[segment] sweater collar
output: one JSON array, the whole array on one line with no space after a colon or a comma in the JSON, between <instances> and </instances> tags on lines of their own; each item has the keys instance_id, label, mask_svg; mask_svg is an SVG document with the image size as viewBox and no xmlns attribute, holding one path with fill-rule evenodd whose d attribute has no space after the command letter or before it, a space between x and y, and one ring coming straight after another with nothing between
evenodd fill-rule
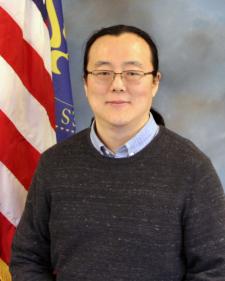
<instances>
[{"instance_id":1,"label":"sweater collar","mask_svg":"<svg viewBox=\"0 0 225 281\"><path fill-rule=\"evenodd\" d=\"M126 143L123 145L114 153L104 145L100 139L97 135L95 128L95 122L92 123L90 134L90 138L93 145L100 154L106 156L106 157L119 158L126 158L134 155L140 151L147 145L148 145L157 134L159 130L159 126L156 123L151 113L150 112L150 116L148 120L142 129Z\"/></svg>"}]
</instances>

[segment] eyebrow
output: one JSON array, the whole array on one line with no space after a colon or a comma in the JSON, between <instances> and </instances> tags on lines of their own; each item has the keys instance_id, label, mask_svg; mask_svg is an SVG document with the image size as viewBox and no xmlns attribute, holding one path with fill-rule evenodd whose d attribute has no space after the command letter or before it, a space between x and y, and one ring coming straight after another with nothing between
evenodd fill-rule
<instances>
[{"instance_id":1,"label":"eyebrow","mask_svg":"<svg viewBox=\"0 0 225 281\"><path fill-rule=\"evenodd\" d=\"M104 65L108 66L112 66L112 64L110 62L106 61L98 61L93 65L96 67L106 66Z\"/></svg>"},{"instance_id":2,"label":"eyebrow","mask_svg":"<svg viewBox=\"0 0 225 281\"><path fill-rule=\"evenodd\" d=\"M128 62L124 62L123 65L124 66L130 66L131 65L132 66L143 67L143 64L141 62L137 61L126 61Z\"/></svg>"},{"instance_id":3,"label":"eyebrow","mask_svg":"<svg viewBox=\"0 0 225 281\"><path fill-rule=\"evenodd\" d=\"M128 62L124 62L123 65L124 66L130 66L143 67L143 64L137 61L126 61ZM108 66L113 66L111 65L113 64L108 61L97 61L94 65L95 67Z\"/></svg>"}]
</instances>

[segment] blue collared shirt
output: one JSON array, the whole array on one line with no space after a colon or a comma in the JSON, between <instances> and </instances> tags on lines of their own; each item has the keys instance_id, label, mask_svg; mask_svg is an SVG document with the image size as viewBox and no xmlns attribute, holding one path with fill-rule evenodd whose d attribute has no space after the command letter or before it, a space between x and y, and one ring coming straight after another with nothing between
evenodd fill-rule
<instances>
[{"instance_id":1,"label":"blue collared shirt","mask_svg":"<svg viewBox=\"0 0 225 281\"><path fill-rule=\"evenodd\" d=\"M100 154L108 157L119 158L126 158L134 155L140 151L147 145L148 145L157 134L159 130L159 126L156 123L151 113L150 114L150 118L141 130L126 143L117 150L116 153L113 152L104 145L97 135L95 131L95 126L94 121L91 127L90 137L93 145L97 150Z\"/></svg>"}]
</instances>

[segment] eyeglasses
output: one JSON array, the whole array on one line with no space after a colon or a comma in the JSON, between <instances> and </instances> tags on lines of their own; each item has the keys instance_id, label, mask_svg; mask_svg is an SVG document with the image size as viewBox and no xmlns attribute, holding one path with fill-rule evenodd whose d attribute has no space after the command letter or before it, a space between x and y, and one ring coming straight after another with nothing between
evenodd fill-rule
<instances>
[{"instance_id":1,"label":"eyeglasses","mask_svg":"<svg viewBox=\"0 0 225 281\"><path fill-rule=\"evenodd\" d=\"M91 71L87 71L87 75L88 74L94 75L93 76L97 82L110 83L115 79L116 75L120 75L121 79L125 82L131 83L134 82L134 83L140 81L144 76L149 75L154 75L155 71L147 72L145 72L137 70L125 70L119 73L117 73L111 70L95 70Z\"/></svg>"}]
</instances>

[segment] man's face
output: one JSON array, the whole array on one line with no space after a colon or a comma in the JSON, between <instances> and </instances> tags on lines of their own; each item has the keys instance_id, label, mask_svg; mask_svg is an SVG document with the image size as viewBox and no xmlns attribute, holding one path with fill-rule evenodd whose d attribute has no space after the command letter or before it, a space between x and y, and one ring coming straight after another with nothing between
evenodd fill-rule
<instances>
[{"instance_id":1,"label":"man's face","mask_svg":"<svg viewBox=\"0 0 225 281\"><path fill-rule=\"evenodd\" d=\"M109 83L98 81L94 75L89 74L84 85L86 95L95 117L97 129L99 125L103 128L127 128L130 130L139 130L149 118L149 113L153 98L157 92L159 81L159 75L155 78L151 75L147 75L135 82L127 82L118 75L116 75L115 79ZM153 70L152 59L150 49L147 43L140 37L135 34L129 33L125 33L118 36L106 35L97 39L90 48L89 57L87 68L88 71L99 70L112 70L115 72L121 72L127 70L139 70L145 72L149 72Z\"/></svg>"}]
</instances>

